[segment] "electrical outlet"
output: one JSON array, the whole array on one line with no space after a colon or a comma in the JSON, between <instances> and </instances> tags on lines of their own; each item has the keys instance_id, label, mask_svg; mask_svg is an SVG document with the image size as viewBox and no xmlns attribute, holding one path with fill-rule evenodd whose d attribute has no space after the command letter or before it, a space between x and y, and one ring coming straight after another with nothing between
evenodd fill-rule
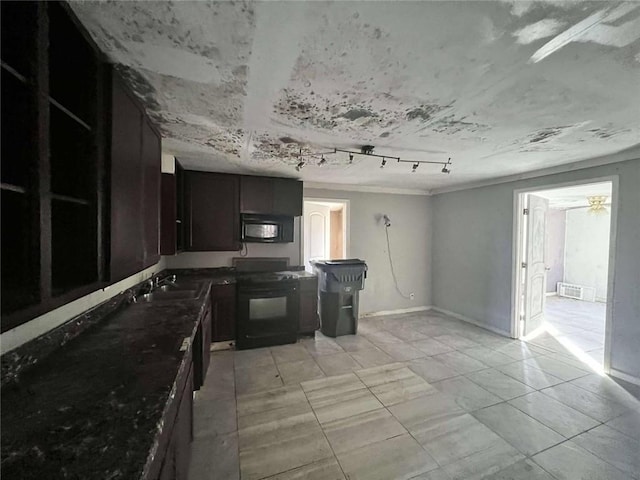
<instances>
[{"instance_id":1,"label":"electrical outlet","mask_svg":"<svg viewBox=\"0 0 640 480\"><path fill-rule=\"evenodd\" d=\"M415 299L415 295L412 291L409 296L411 300Z\"/></svg>"}]
</instances>

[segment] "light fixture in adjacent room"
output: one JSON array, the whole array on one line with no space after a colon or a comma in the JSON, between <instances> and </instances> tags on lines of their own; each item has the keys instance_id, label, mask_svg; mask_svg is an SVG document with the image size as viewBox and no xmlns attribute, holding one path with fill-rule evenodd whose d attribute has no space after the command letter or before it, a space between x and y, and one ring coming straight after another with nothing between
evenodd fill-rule
<instances>
[{"instance_id":1,"label":"light fixture in adjacent room","mask_svg":"<svg viewBox=\"0 0 640 480\"><path fill-rule=\"evenodd\" d=\"M589 204L588 213L595 215L602 215L607 213L608 211L605 206L605 203L607 199L607 196L588 196L587 200Z\"/></svg>"}]
</instances>

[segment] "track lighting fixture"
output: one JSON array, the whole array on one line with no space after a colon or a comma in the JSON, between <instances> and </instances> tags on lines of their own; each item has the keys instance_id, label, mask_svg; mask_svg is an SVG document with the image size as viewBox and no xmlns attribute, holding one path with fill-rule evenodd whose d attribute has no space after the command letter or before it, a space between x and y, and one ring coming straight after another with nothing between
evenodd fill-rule
<instances>
[{"instance_id":1,"label":"track lighting fixture","mask_svg":"<svg viewBox=\"0 0 640 480\"><path fill-rule=\"evenodd\" d=\"M452 163L450 157L446 161L420 160L411 160L385 155L373 154L374 146L370 145L365 145L360 147L360 151L356 151L344 149L335 148L331 151L308 153L305 155L317 158L321 157L316 166L323 166L328 163L324 155L335 154L338 152L343 152L348 154L348 164L352 166L355 155L362 155L368 157L382 158L380 168L384 170L388 160L394 160L399 163L411 163L411 173L415 173L421 164L427 164L442 165L441 173L446 174L452 173L449 167ZM302 149L300 149L299 162L296 167L296 171L300 171L306 164L302 157Z\"/></svg>"}]
</instances>

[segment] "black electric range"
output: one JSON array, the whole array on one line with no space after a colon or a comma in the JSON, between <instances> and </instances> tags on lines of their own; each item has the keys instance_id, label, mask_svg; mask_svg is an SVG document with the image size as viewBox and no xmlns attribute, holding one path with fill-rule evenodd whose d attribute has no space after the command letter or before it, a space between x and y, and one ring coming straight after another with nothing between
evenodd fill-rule
<instances>
[{"instance_id":1,"label":"black electric range","mask_svg":"<svg viewBox=\"0 0 640 480\"><path fill-rule=\"evenodd\" d=\"M292 343L297 341L299 313L298 274L288 271L288 259L233 259L236 270L237 298L237 324L236 349L245 349Z\"/></svg>"}]
</instances>

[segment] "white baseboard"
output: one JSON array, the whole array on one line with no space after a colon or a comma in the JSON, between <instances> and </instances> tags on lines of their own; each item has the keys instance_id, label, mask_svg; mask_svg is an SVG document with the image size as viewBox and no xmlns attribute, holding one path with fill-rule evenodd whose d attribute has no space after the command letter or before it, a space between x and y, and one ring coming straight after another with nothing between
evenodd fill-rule
<instances>
[{"instance_id":1,"label":"white baseboard","mask_svg":"<svg viewBox=\"0 0 640 480\"><path fill-rule=\"evenodd\" d=\"M611 367L609 372L610 376L615 377L630 383L640 386L640 378L630 375L612 368Z\"/></svg>"},{"instance_id":2,"label":"white baseboard","mask_svg":"<svg viewBox=\"0 0 640 480\"><path fill-rule=\"evenodd\" d=\"M418 307L412 307L410 308L393 310L365 313L360 316L361 318L382 316L389 315L393 315L431 310L433 308L430 306L420 306Z\"/></svg>"},{"instance_id":3,"label":"white baseboard","mask_svg":"<svg viewBox=\"0 0 640 480\"><path fill-rule=\"evenodd\" d=\"M460 314L443 309L438 307L432 306L431 309L438 312L443 314L463 321L485 329L498 334L509 338L513 338L510 333L498 328L487 325L483 323Z\"/></svg>"},{"instance_id":4,"label":"white baseboard","mask_svg":"<svg viewBox=\"0 0 640 480\"><path fill-rule=\"evenodd\" d=\"M557 292L545 292L545 296L548 297L553 296L557 296Z\"/></svg>"}]
</instances>

